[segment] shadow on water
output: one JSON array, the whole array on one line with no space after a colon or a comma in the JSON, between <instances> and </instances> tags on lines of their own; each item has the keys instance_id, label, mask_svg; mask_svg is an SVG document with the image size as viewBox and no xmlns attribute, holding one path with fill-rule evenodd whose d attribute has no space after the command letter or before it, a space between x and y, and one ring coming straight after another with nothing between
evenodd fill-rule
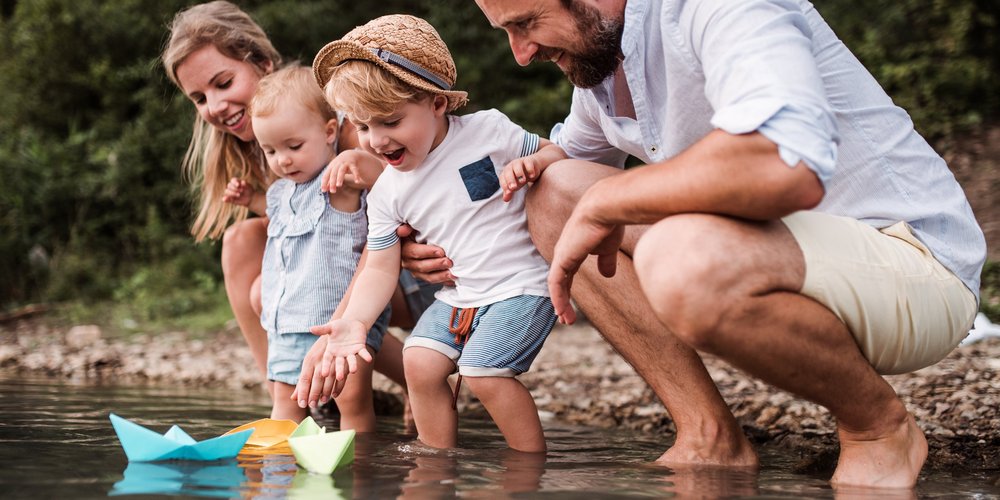
<instances>
[{"instance_id":1,"label":"shadow on water","mask_svg":"<svg viewBox=\"0 0 1000 500\"><path fill-rule=\"evenodd\" d=\"M861 498L873 496L874 491L832 491L826 482L832 471L792 473L799 458L779 449L761 449L762 468L759 472L713 469L682 471L649 465L667 446L655 436L545 423L549 452L543 456L508 451L492 422L468 419L462 422L460 450L437 451L421 447L406 434L399 418L381 418L377 434L357 436L355 463L330 475L315 475L298 468L291 455L240 455L237 459L209 462L179 461L128 463L107 417L112 411L160 433L177 423L196 439L209 438L269 413L267 402L246 392L182 388L76 385L0 373L0 493L5 498L77 498L155 496L272 499L297 498L384 498L493 497L598 498L672 497L733 498ZM890 495L878 491L879 498L999 498L1000 490L986 472L964 474L925 472L916 491Z\"/></svg>"}]
</instances>

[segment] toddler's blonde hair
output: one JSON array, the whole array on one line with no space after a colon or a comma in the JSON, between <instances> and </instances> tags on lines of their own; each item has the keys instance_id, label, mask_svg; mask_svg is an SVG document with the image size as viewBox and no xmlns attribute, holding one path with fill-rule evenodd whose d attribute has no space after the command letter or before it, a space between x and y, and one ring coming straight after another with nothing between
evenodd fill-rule
<instances>
[{"instance_id":1,"label":"toddler's blonde hair","mask_svg":"<svg viewBox=\"0 0 1000 500\"><path fill-rule=\"evenodd\" d=\"M326 99L323 92L316 83L311 69L297 64L293 64L263 77L259 82L248 111L251 117L260 117L269 115L292 100L302 105L322 118L324 122L337 118L336 113Z\"/></svg>"}]
</instances>

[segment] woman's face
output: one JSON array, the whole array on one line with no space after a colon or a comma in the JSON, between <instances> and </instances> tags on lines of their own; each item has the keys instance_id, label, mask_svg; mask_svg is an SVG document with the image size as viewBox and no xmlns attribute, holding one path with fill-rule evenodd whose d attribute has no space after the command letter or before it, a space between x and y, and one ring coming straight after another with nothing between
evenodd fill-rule
<instances>
[{"instance_id":1,"label":"woman's face","mask_svg":"<svg viewBox=\"0 0 1000 500\"><path fill-rule=\"evenodd\" d=\"M255 139L247 108L264 70L271 71L271 67L262 69L250 63L225 56L213 45L209 44L193 52L178 65L176 72L178 81L182 90L194 104L200 116L215 128L247 142Z\"/></svg>"}]
</instances>

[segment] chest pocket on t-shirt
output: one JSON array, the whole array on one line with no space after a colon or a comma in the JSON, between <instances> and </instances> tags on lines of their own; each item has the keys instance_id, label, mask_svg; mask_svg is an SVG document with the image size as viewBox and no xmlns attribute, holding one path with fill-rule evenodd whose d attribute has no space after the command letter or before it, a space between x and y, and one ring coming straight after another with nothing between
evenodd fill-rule
<instances>
[{"instance_id":1,"label":"chest pocket on t-shirt","mask_svg":"<svg viewBox=\"0 0 1000 500\"><path fill-rule=\"evenodd\" d=\"M500 189L499 182L493 163L489 157L485 157L480 160L465 166L459 169L464 184L469 194L472 201L476 201L487 199Z\"/></svg>"}]
</instances>

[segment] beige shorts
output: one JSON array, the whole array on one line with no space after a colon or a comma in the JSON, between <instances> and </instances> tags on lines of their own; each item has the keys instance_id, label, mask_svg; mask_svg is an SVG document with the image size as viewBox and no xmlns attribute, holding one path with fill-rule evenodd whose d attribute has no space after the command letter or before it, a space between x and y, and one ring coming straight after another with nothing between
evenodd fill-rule
<instances>
[{"instance_id":1,"label":"beige shorts","mask_svg":"<svg viewBox=\"0 0 1000 500\"><path fill-rule=\"evenodd\" d=\"M801 293L823 304L845 323L855 338L863 354L880 374L906 373L934 364L948 354L969 333L977 308L975 296L960 279L938 262L902 221L880 230L854 219L816 212L798 212L782 219L792 233L804 255L806 274Z\"/></svg>"}]
</instances>

